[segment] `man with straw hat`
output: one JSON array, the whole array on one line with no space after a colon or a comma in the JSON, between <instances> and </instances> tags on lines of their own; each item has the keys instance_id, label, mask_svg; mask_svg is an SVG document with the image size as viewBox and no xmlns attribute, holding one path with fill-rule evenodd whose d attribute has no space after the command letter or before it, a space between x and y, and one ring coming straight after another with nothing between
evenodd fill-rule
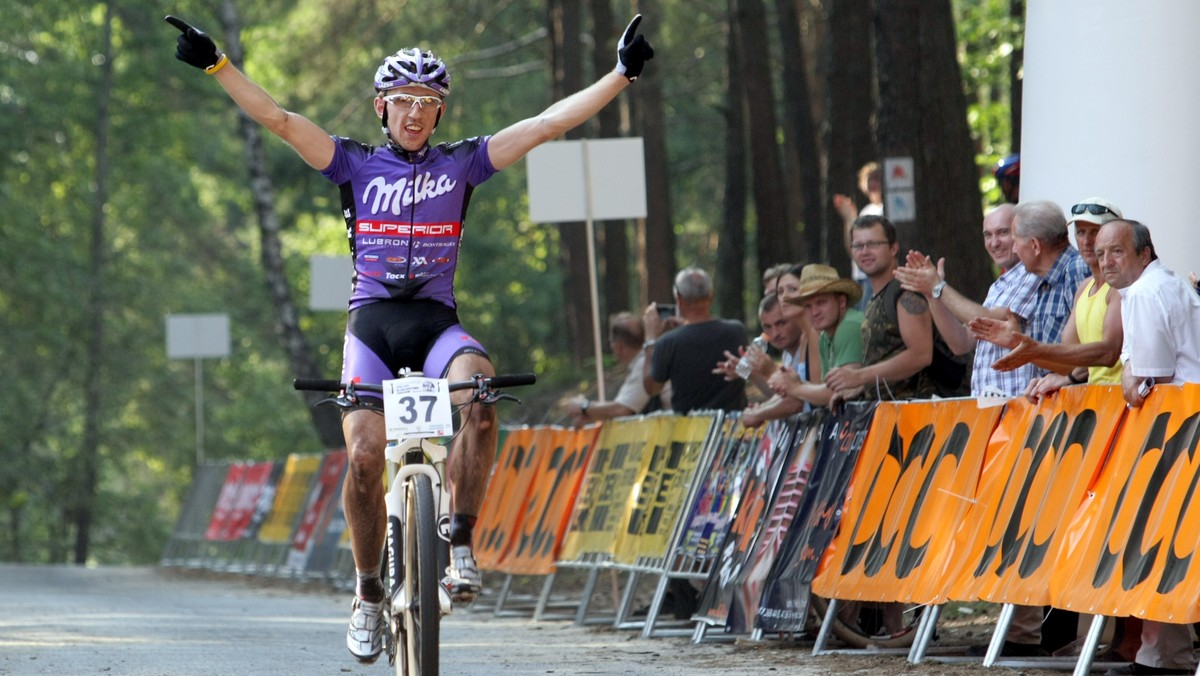
<instances>
[{"instance_id":1,"label":"man with straw hat","mask_svg":"<svg viewBox=\"0 0 1200 676\"><path fill-rule=\"evenodd\" d=\"M842 366L857 366L863 363L863 348L861 326L864 318L863 313L854 307L861 298L862 288L853 280L842 278L832 266L810 263L802 268L798 293L784 298L785 302L802 307L807 312L809 321L818 332L822 379L831 368ZM822 382L802 381L794 371L779 369L767 383L777 395L800 400L816 406L827 406L833 394Z\"/></svg>"}]
</instances>

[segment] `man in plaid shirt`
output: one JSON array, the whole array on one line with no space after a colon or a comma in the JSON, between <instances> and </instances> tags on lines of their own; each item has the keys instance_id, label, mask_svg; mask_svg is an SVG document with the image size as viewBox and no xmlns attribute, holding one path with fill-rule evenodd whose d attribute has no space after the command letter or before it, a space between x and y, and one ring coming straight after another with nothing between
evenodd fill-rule
<instances>
[{"instance_id":1,"label":"man in plaid shirt","mask_svg":"<svg viewBox=\"0 0 1200 676\"><path fill-rule=\"evenodd\" d=\"M916 251L909 252L906 266L894 272L904 289L924 295L928 301L936 328L956 355L962 355L974 350L971 390L972 396L1020 396L1028 384L1038 373L1031 364L1009 372L997 372L991 368L992 363L1004 354L1003 347L986 341L978 341L968 330L967 323L980 316L1004 321L1013 315L1021 325L1034 316L1039 278L1023 266L1014 252L1013 219L1014 205L1004 204L990 211L983 220L984 247L1002 274L992 284L982 305L967 298L945 282L944 275L944 258L935 266L929 257Z\"/></svg>"}]
</instances>

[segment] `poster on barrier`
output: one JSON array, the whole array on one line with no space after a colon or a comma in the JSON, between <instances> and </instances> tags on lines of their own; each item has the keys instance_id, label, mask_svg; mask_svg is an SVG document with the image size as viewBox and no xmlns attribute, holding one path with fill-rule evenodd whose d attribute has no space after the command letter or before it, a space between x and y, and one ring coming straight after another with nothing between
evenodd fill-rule
<instances>
[{"instance_id":1,"label":"poster on barrier","mask_svg":"<svg viewBox=\"0 0 1200 676\"><path fill-rule=\"evenodd\" d=\"M315 542L314 536L317 534L328 504L341 485L346 467L347 454L344 450L327 453L308 491L301 517L292 535L285 567L298 571L304 569Z\"/></svg>"},{"instance_id":2,"label":"poster on barrier","mask_svg":"<svg viewBox=\"0 0 1200 676\"><path fill-rule=\"evenodd\" d=\"M619 419L605 422L590 461L569 524L560 560L569 561L576 560L587 554L602 554L613 555L618 537L627 520L630 502L648 442L673 428L675 416L653 416L645 418Z\"/></svg>"},{"instance_id":3,"label":"poster on barrier","mask_svg":"<svg viewBox=\"0 0 1200 676\"><path fill-rule=\"evenodd\" d=\"M978 600L1040 606L1050 604L1050 574L1065 528L1095 480L1126 409L1119 385L1097 385L1065 388L1035 405L1020 397L1009 401L990 439L973 507L959 526L947 571L955 576L947 600Z\"/></svg>"},{"instance_id":4,"label":"poster on barrier","mask_svg":"<svg viewBox=\"0 0 1200 676\"><path fill-rule=\"evenodd\" d=\"M247 464L241 483L233 500L233 504L226 523L226 528L222 533L220 539L225 540L242 539L247 528L253 516L254 510L260 496L266 489L274 463L270 462L253 462Z\"/></svg>"},{"instance_id":5,"label":"poster on barrier","mask_svg":"<svg viewBox=\"0 0 1200 676\"><path fill-rule=\"evenodd\" d=\"M1200 543L1200 412L1200 384L1156 385L1142 407L1128 410L1095 485L1063 535L1063 544L1051 575L1051 600L1054 607L1113 616L1134 616L1162 622L1183 623L1200 622L1200 560L1194 555Z\"/></svg>"},{"instance_id":6,"label":"poster on barrier","mask_svg":"<svg viewBox=\"0 0 1200 676\"><path fill-rule=\"evenodd\" d=\"M880 403L849 488L839 533L826 551L820 572L813 581L812 593L829 598L877 602L931 603L944 597L948 586L944 569L953 543L954 529L945 526L960 523L971 504L988 442L1000 414L1000 406L980 406L974 399Z\"/></svg>"},{"instance_id":7,"label":"poster on barrier","mask_svg":"<svg viewBox=\"0 0 1200 676\"><path fill-rule=\"evenodd\" d=\"M697 478L699 485L688 514L679 552L681 556L700 562L715 560L728 527L745 476L756 459L765 430L765 426L749 429L742 427L739 416L727 416L722 420L720 433L716 441L717 448L708 467L702 469Z\"/></svg>"},{"instance_id":8,"label":"poster on barrier","mask_svg":"<svg viewBox=\"0 0 1200 676\"><path fill-rule=\"evenodd\" d=\"M250 517L250 520L242 534L242 538L248 540L257 539L262 525L268 517L276 496L278 483L283 473L285 463L277 461L269 462L270 471L262 489L259 493Z\"/></svg>"},{"instance_id":9,"label":"poster on barrier","mask_svg":"<svg viewBox=\"0 0 1200 676\"><path fill-rule=\"evenodd\" d=\"M790 455L791 425L764 425L757 436L743 473L736 481L736 490L729 495L730 513L726 529L718 537L718 557L711 569L697 606L696 619L711 625L726 625L738 577L770 508L772 493L776 487L772 482L782 474L779 466Z\"/></svg>"},{"instance_id":10,"label":"poster on barrier","mask_svg":"<svg viewBox=\"0 0 1200 676\"><path fill-rule=\"evenodd\" d=\"M840 407L818 428L816 454L804 498L772 566L762 593L754 626L767 632L798 632L804 629L808 608L809 588L823 554L839 525L845 493L859 453L868 434L877 402L852 402Z\"/></svg>"},{"instance_id":11,"label":"poster on barrier","mask_svg":"<svg viewBox=\"0 0 1200 676\"><path fill-rule=\"evenodd\" d=\"M337 552L341 538L347 527L345 515L342 504L342 494L348 458L344 450L340 450L342 470L324 501L325 505L314 528L308 555L304 569L307 573L324 574L333 570L337 557ZM331 461L327 457L326 464Z\"/></svg>"},{"instance_id":12,"label":"poster on barrier","mask_svg":"<svg viewBox=\"0 0 1200 676\"><path fill-rule=\"evenodd\" d=\"M276 492L275 500L267 520L260 529L259 542L273 544L284 544L289 542L296 519L304 503L312 477L320 467L323 456L291 454L288 458Z\"/></svg>"},{"instance_id":13,"label":"poster on barrier","mask_svg":"<svg viewBox=\"0 0 1200 676\"><path fill-rule=\"evenodd\" d=\"M518 510L528 492L530 483L535 480L536 468L532 465L535 450L544 438L553 433L553 428L546 427L538 428L525 427L509 432L501 448L488 483L483 503L486 507L481 510L474 530L473 551L480 569L497 570L510 546Z\"/></svg>"},{"instance_id":14,"label":"poster on barrier","mask_svg":"<svg viewBox=\"0 0 1200 676\"><path fill-rule=\"evenodd\" d=\"M737 575L725 631L733 633L747 633L752 629L766 583L776 558L803 502L816 452L819 429L827 411L820 409L803 415L795 423L787 441L789 453L777 455L779 461L774 463L779 472L772 480L773 487L770 508L755 540L753 549Z\"/></svg>"},{"instance_id":15,"label":"poster on barrier","mask_svg":"<svg viewBox=\"0 0 1200 676\"><path fill-rule=\"evenodd\" d=\"M660 558L666 556L675 527L713 423L713 417L703 415L671 416L672 424L663 426L643 455L628 506L628 515L615 548L614 558L617 563L632 564L640 558Z\"/></svg>"},{"instance_id":16,"label":"poster on barrier","mask_svg":"<svg viewBox=\"0 0 1200 676\"><path fill-rule=\"evenodd\" d=\"M246 471L247 463L238 461L230 465L227 471L225 480L213 509L208 527L205 533L205 540L216 541L227 539L223 536L228 530L229 520L232 513L237 494Z\"/></svg>"},{"instance_id":17,"label":"poster on barrier","mask_svg":"<svg viewBox=\"0 0 1200 676\"><path fill-rule=\"evenodd\" d=\"M538 478L532 485L513 545L498 570L507 574L547 575L555 571L555 564L560 554L567 525L590 455L600 431L600 425L591 425L587 427L560 431L550 452L542 453L537 473Z\"/></svg>"}]
</instances>

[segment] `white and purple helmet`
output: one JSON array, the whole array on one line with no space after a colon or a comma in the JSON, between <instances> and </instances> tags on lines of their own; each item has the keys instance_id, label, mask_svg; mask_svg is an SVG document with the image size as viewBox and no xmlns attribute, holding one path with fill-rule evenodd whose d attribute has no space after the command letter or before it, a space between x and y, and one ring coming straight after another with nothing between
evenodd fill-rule
<instances>
[{"instance_id":1,"label":"white and purple helmet","mask_svg":"<svg viewBox=\"0 0 1200 676\"><path fill-rule=\"evenodd\" d=\"M415 47L401 50L386 58L376 71L374 82L375 90L380 91L403 86L414 85L426 87L443 97L449 96L451 78L444 62L429 51L423 51Z\"/></svg>"}]
</instances>

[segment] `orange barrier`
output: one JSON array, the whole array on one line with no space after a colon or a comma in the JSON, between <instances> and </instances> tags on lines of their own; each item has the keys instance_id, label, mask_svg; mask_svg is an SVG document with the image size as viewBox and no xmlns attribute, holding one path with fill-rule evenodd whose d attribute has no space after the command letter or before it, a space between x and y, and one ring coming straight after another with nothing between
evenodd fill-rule
<instances>
[{"instance_id":1,"label":"orange barrier","mask_svg":"<svg viewBox=\"0 0 1200 676\"><path fill-rule=\"evenodd\" d=\"M1082 612L1118 616L1135 616L1163 622L1188 623L1200 621L1200 565L1195 556L1200 538L1200 498L1196 490L1200 481L1200 384L1157 386L1140 409L1129 409L1094 488L1065 533L1064 544L1050 578L1053 605Z\"/></svg>"},{"instance_id":2,"label":"orange barrier","mask_svg":"<svg viewBox=\"0 0 1200 676\"><path fill-rule=\"evenodd\" d=\"M1021 398L1008 401L1001 421L991 436L974 506L957 533L954 556L948 571L958 574L948 597L952 600L974 600L1042 606L1050 603L1049 580L1063 532L1094 482L1126 409L1119 386L1068 387L1036 406Z\"/></svg>"},{"instance_id":3,"label":"orange barrier","mask_svg":"<svg viewBox=\"0 0 1200 676\"><path fill-rule=\"evenodd\" d=\"M508 574L547 575L553 572L560 552L571 508L576 498L591 450L599 433L599 427L595 425L575 430L554 430L549 439L537 444L537 478L532 483L523 505L519 505L520 513L512 545L497 569Z\"/></svg>"},{"instance_id":4,"label":"orange barrier","mask_svg":"<svg viewBox=\"0 0 1200 676\"><path fill-rule=\"evenodd\" d=\"M878 405L849 488L838 535L830 545L812 587L814 594L833 598L885 602L930 603L938 600L944 587L945 567L953 541L954 525L960 523L971 504L989 436L999 417L1000 407L980 407L973 399L906 403L885 402Z\"/></svg>"},{"instance_id":5,"label":"orange barrier","mask_svg":"<svg viewBox=\"0 0 1200 676\"><path fill-rule=\"evenodd\" d=\"M515 530L518 511L510 506L523 504L535 473L526 469L532 458L535 447L535 437L546 432L547 428L536 429L526 427L511 431L507 436L498 456L486 491L482 509L475 527L474 538L474 554L481 569L497 570L506 553L511 546L511 535Z\"/></svg>"}]
</instances>

